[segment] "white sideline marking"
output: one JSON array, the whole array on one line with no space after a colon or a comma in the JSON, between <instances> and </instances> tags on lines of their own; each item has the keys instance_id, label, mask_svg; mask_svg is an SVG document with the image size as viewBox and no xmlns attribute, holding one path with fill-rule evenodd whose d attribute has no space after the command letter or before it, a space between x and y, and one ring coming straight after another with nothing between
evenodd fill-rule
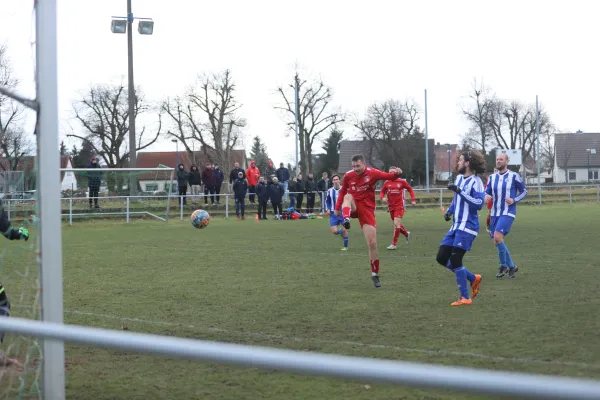
<instances>
[{"instance_id":1,"label":"white sideline marking","mask_svg":"<svg viewBox=\"0 0 600 400\"><path fill-rule=\"evenodd\" d=\"M495 356L477 353L445 350L436 350L405 347L364 343L349 341L326 340L293 336L286 336L262 333L258 332L234 331L215 327L206 328L188 324L160 321L146 320L138 318L125 317L74 310L65 310L64 312L69 314L96 317L115 320L139 323L157 326L182 327L209 332L219 333L223 333L262 339L277 340L283 340L297 342L308 342L324 344L337 344L374 349L384 349L396 351L418 353L432 355L469 357L495 361L510 362L528 364L542 364L547 365L570 366L592 369L600 368L599 364L591 364L579 362L563 361L542 360L530 358Z\"/></svg>"}]
</instances>

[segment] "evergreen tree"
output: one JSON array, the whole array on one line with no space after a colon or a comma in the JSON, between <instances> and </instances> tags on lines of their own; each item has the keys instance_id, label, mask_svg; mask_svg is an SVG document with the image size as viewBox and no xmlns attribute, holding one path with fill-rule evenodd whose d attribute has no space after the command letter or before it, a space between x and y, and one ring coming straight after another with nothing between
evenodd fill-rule
<instances>
[{"instance_id":1,"label":"evergreen tree","mask_svg":"<svg viewBox=\"0 0 600 400\"><path fill-rule=\"evenodd\" d=\"M339 164L339 153L340 143L343 137L343 131L336 127L333 127L330 131L328 138L326 139L322 148L325 152L325 154L321 155L320 160L322 171L318 172L328 172L331 176L331 174L339 171L337 171Z\"/></svg>"},{"instance_id":2,"label":"evergreen tree","mask_svg":"<svg viewBox=\"0 0 600 400\"><path fill-rule=\"evenodd\" d=\"M65 146L64 141L61 141L60 146L59 152L61 157L64 156L68 155L68 153L66 145Z\"/></svg>"},{"instance_id":3,"label":"evergreen tree","mask_svg":"<svg viewBox=\"0 0 600 400\"><path fill-rule=\"evenodd\" d=\"M269 158L265 144L261 142L261 139L256 135L253 140L253 145L250 152L251 160L254 160L256 163L256 167L261 171L261 175L264 172L267 166Z\"/></svg>"}]
</instances>

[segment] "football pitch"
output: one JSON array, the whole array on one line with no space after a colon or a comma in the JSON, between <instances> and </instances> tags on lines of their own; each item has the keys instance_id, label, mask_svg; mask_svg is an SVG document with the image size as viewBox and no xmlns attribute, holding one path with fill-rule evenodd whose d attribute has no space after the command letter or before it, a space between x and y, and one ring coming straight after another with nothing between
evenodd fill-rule
<instances>
[{"instance_id":1,"label":"football pitch","mask_svg":"<svg viewBox=\"0 0 600 400\"><path fill-rule=\"evenodd\" d=\"M436 248L450 225L437 210L408 209L404 221L412 236L408 247L401 237L397 251L385 250L392 237L392 225L386 213L377 214L382 288L373 288L365 241L356 221L350 231L350 250L341 253L342 240L328 233L328 219L289 221L238 221L216 217L206 230L195 230L187 220L173 219L166 224L156 221L89 221L63 227L65 323L175 336L379 358L600 379L600 261L598 249L600 234L600 208L599 204L568 206L523 206L506 242L519 269L516 280L494 279L498 268L496 248L485 232L485 212L480 217L483 227L464 263L471 271L484 275L480 293L472 306L449 307L459 296L453 274L435 263ZM66 344L67 397L71 399L409 399L454 399L477 398L466 394L331 379L179 360ZM22 315L27 306L15 304L14 316ZM10 280L5 283L10 296Z\"/></svg>"}]
</instances>

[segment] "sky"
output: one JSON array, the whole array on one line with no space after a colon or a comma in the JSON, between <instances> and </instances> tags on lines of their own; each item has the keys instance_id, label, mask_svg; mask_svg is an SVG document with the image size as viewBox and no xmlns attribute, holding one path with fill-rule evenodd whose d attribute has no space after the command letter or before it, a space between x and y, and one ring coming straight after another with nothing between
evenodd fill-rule
<instances>
[{"instance_id":1,"label":"sky","mask_svg":"<svg viewBox=\"0 0 600 400\"><path fill-rule=\"evenodd\" d=\"M143 36L134 31L135 84L141 86L148 100L158 102L167 97L183 94L186 87L195 83L198 74L230 69L238 89L238 98L242 104L240 115L247 119L245 149L250 150L252 137L259 135L266 144L269 155L275 162L294 162L294 137L288 135L280 112L272 108L281 102L275 88L291 82L297 65L303 73L322 79L334 92L333 104L350 114L360 116L374 101L414 99L423 111L425 88L427 92L428 136L442 143L456 143L469 126L461 113L461 105L467 104L473 79L481 80L502 98L535 104L536 94L559 130L570 131L599 132L598 113L600 109L596 2L579 0L563 1L410 1L371 1L305 0L301 2L266 0L169 0L133 0L133 12L135 17L151 17L155 22L153 36ZM67 143L74 143L65 134L80 128L73 119L72 103L93 84L127 82L127 36L110 33L111 16L126 16L126 0L58 0L58 73L60 130ZM32 43L34 39L33 0L0 0L0 42L7 45L15 75L22 81L20 92L34 97L34 63ZM162 138L148 150L174 150L174 143ZM152 126L154 119L149 117L136 123ZM353 137L355 133L351 126L345 126L346 137ZM421 112L419 124L424 128L425 120Z\"/></svg>"}]
</instances>

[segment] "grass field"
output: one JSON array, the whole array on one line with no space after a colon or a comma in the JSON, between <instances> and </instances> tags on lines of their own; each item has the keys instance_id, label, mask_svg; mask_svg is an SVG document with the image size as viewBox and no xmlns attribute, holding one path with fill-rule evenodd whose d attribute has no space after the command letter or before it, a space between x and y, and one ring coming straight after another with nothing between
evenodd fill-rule
<instances>
[{"instance_id":1,"label":"grass field","mask_svg":"<svg viewBox=\"0 0 600 400\"><path fill-rule=\"evenodd\" d=\"M295 349L452 365L596 378L600 379L600 318L597 311L600 304L600 262L597 249L600 232L600 205L522 207L507 243L520 270L516 280L496 280L497 258L494 245L483 229L465 263L471 270L484 276L480 294L471 307L449 307L458 296L454 276L434 261L439 242L449 226L436 210L408 209L404 222L412 234L412 243L393 252L385 250L391 239L392 227L385 213L378 214L382 289L373 289L364 239L356 223L350 234L350 252L340 253L341 240L328 234L328 220L272 221L240 221L215 218L207 230L195 231L187 221L136 221L128 226L121 221L92 221L63 227L65 321L69 323L184 337L273 346ZM474 399L463 394L312 377L184 361L78 346L66 345L68 399ZM22 279L9 271L3 281L9 294L24 291ZM15 304L14 315L27 315L27 304Z\"/></svg>"}]
</instances>

